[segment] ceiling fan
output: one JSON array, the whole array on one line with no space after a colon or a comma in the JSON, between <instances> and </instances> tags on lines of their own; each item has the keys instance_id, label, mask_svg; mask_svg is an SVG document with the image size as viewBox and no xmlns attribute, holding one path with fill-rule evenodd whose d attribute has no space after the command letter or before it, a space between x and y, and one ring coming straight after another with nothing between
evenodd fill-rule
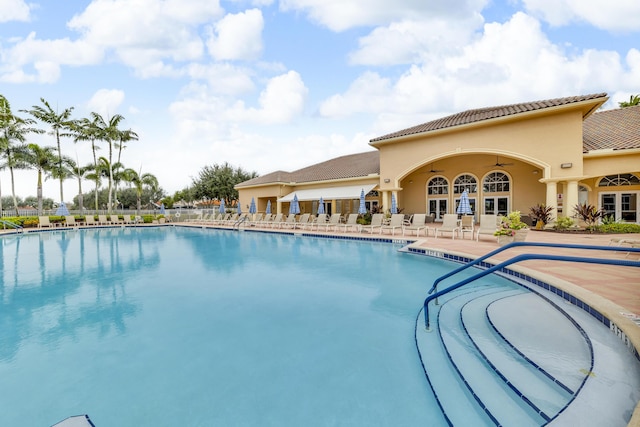
<instances>
[{"instance_id":1,"label":"ceiling fan","mask_svg":"<svg viewBox=\"0 0 640 427\"><path fill-rule=\"evenodd\" d=\"M496 163L489 166L496 167L501 167L514 165L514 163L510 163L502 162L499 161L499 156L496 156Z\"/></svg>"},{"instance_id":2,"label":"ceiling fan","mask_svg":"<svg viewBox=\"0 0 640 427\"><path fill-rule=\"evenodd\" d=\"M436 169L434 169L434 165L432 162L430 170L426 171L429 173L437 173L444 172L444 170Z\"/></svg>"}]
</instances>

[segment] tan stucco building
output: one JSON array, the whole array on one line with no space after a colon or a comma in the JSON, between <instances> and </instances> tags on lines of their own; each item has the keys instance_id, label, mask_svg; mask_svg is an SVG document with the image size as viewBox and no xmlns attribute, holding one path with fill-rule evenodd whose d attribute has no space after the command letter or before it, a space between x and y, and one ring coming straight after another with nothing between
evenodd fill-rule
<instances>
[{"instance_id":1,"label":"tan stucco building","mask_svg":"<svg viewBox=\"0 0 640 427\"><path fill-rule=\"evenodd\" d=\"M640 106L596 112L608 99L605 93L469 110L370 140L373 151L336 158L292 172L277 171L236 185L242 205L248 205L253 197L262 212L270 200L274 211L286 212L294 194L299 198L302 212L316 213L321 196L328 212L352 213L357 211L360 192L364 189L367 194L367 208L378 205L388 211L393 194L403 214L428 213L439 219L446 213L454 213L461 193L468 190L474 214L504 214L515 209L527 214L533 205L540 203L555 207L554 215L573 216L573 206L585 202L604 209L617 219L640 224Z\"/></svg>"}]
</instances>

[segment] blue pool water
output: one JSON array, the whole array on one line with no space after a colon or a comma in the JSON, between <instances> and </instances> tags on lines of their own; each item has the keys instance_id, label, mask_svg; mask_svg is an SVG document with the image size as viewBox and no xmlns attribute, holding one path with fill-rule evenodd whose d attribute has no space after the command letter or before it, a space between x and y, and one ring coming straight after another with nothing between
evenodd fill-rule
<instances>
[{"instance_id":1,"label":"blue pool water","mask_svg":"<svg viewBox=\"0 0 640 427\"><path fill-rule=\"evenodd\" d=\"M446 272L451 264L438 260L397 253L398 245L253 233L172 228L117 228L35 233L1 238L0 379L0 425L46 426L72 415L88 413L97 426L177 426L424 425L437 426L443 422L422 370L414 341L415 318L430 283L426 278Z\"/></svg>"}]
</instances>

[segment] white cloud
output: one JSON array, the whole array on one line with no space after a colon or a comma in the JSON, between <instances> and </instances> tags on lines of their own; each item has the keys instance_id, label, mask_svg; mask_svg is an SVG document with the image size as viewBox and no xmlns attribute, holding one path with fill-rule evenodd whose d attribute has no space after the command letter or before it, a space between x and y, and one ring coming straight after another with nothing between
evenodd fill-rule
<instances>
[{"instance_id":1,"label":"white cloud","mask_svg":"<svg viewBox=\"0 0 640 427\"><path fill-rule=\"evenodd\" d=\"M489 23L463 49L443 50L423 58L423 62L408 68L402 75L394 79L371 72L364 73L343 93L331 96L321 104L320 112L323 116L337 118L362 113L377 114L375 127L384 132L412 125L455 112L471 108L606 91L612 87L619 87L621 82L629 89L640 87L640 51L631 50L624 61L615 51L589 49L570 55L561 48L551 43L542 31L537 20L523 13L517 13L505 24Z\"/></svg>"},{"instance_id":2,"label":"white cloud","mask_svg":"<svg viewBox=\"0 0 640 427\"><path fill-rule=\"evenodd\" d=\"M264 22L262 14L259 9L252 9L241 13L227 15L215 24L215 34L212 34L207 44L210 53L215 59L222 60L249 60L256 59L262 54L262 31L264 27Z\"/></svg>"},{"instance_id":3,"label":"white cloud","mask_svg":"<svg viewBox=\"0 0 640 427\"><path fill-rule=\"evenodd\" d=\"M484 22L481 16L476 14L466 19L451 21L442 19L408 20L392 23L388 26L376 28L368 35L359 39L359 49L350 54L350 60L353 64L364 65L389 65L405 63L418 63L422 62L432 55L440 55L446 52L458 51L461 47L467 44Z\"/></svg>"},{"instance_id":4,"label":"white cloud","mask_svg":"<svg viewBox=\"0 0 640 427\"><path fill-rule=\"evenodd\" d=\"M68 24L69 28L81 32L83 40L95 46L113 51L122 62L139 70L141 76L176 74L173 68L164 64L162 60L187 61L200 59L204 51L203 43L197 31L197 26L211 21L223 13L217 1L205 0L192 0L187 5L179 0L94 0L83 12L73 17Z\"/></svg>"},{"instance_id":5,"label":"white cloud","mask_svg":"<svg viewBox=\"0 0 640 427\"><path fill-rule=\"evenodd\" d=\"M122 90L110 89L99 89L90 99L87 104L88 109L101 115L105 120L117 114L118 109L124 100L125 96L124 92Z\"/></svg>"},{"instance_id":6,"label":"white cloud","mask_svg":"<svg viewBox=\"0 0 640 427\"><path fill-rule=\"evenodd\" d=\"M207 82L211 91L215 93L230 95L236 95L246 93L254 89L254 85L252 78L254 72L248 68L238 67L228 63L204 64L193 63L187 67L187 72L190 78L195 80Z\"/></svg>"},{"instance_id":7,"label":"white cloud","mask_svg":"<svg viewBox=\"0 0 640 427\"><path fill-rule=\"evenodd\" d=\"M360 26L386 25L394 21L417 20L435 16L446 16L457 19L477 13L487 4L488 0L454 0L450 1L442 0L433 1L413 0L397 0L393 2L386 0L351 0L347 2L340 0L280 0L280 8L284 11L302 11L307 12L311 19L335 31L341 31Z\"/></svg>"},{"instance_id":8,"label":"white cloud","mask_svg":"<svg viewBox=\"0 0 640 427\"><path fill-rule=\"evenodd\" d=\"M573 22L585 22L598 28L613 32L640 32L640 3L636 0L620 0L604 3L600 0L523 0L526 10L555 26L567 25Z\"/></svg>"},{"instance_id":9,"label":"white cloud","mask_svg":"<svg viewBox=\"0 0 640 427\"><path fill-rule=\"evenodd\" d=\"M0 23L4 22L17 21L22 21L26 22L31 20L30 11L32 6L28 4L23 0L0 0Z\"/></svg>"}]
</instances>

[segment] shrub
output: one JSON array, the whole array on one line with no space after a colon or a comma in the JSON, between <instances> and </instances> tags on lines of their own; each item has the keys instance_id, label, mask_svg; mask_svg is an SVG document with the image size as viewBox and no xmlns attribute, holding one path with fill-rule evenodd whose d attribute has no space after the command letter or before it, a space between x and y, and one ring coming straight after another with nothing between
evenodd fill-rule
<instances>
[{"instance_id":1,"label":"shrub","mask_svg":"<svg viewBox=\"0 0 640 427\"><path fill-rule=\"evenodd\" d=\"M551 213L554 209L553 207L547 206L543 204L538 204L530 208L530 214L532 218L536 221L541 221L545 224L549 223L552 220Z\"/></svg>"},{"instance_id":2,"label":"shrub","mask_svg":"<svg viewBox=\"0 0 640 427\"><path fill-rule=\"evenodd\" d=\"M556 220L556 223L554 227L557 230L564 230L568 229L574 225L574 221L572 218L568 217L561 217Z\"/></svg>"},{"instance_id":3,"label":"shrub","mask_svg":"<svg viewBox=\"0 0 640 427\"><path fill-rule=\"evenodd\" d=\"M632 223L614 222L615 223L604 224L597 226L596 229L598 232L605 233L640 233L640 225Z\"/></svg>"},{"instance_id":4,"label":"shrub","mask_svg":"<svg viewBox=\"0 0 640 427\"><path fill-rule=\"evenodd\" d=\"M579 204L574 207L575 212L577 217L581 219L585 222L587 226L587 230L592 231L594 230L597 223L600 219L606 216L606 211L599 209L592 205L584 203L585 204Z\"/></svg>"}]
</instances>

